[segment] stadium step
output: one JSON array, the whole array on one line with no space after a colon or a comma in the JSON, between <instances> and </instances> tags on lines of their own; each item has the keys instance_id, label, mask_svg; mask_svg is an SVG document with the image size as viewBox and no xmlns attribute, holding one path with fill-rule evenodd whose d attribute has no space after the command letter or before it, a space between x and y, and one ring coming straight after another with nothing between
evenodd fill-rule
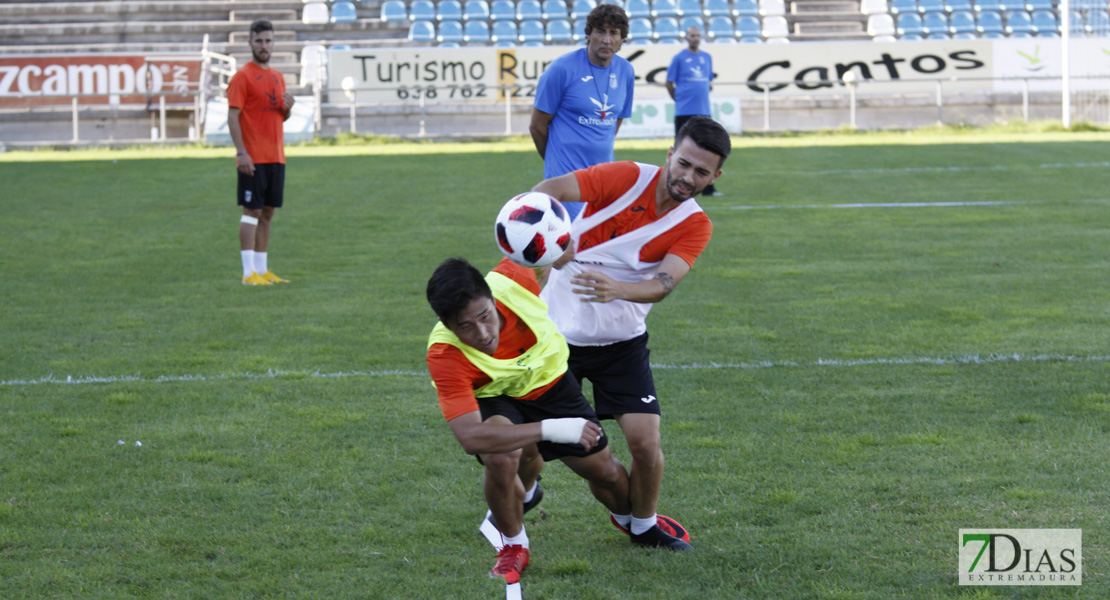
<instances>
[{"instance_id":1,"label":"stadium step","mask_svg":"<svg viewBox=\"0 0 1110 600\"><path fill-rule=\"evenodd\" d=\"M229 20L233 22L252 22L259 19L264 19L272 21L294 21L298 20L298 12L290 10L232 10L229 14Z\"/></svg>"},{"instance_id":2,"label":"stadium step","mask_svg":"<svg viewBox=\"0 0 1110 600\"><path fill-rule=\"evenodd\" d=\"M820 13L844 14L842 13L856 14L860 14L860 7L858 2L842 0L797 0L791 3L791 14L796 15Z\"/></svg>"},{"instance_id":3,"label":"stadium step","mask_svg":"<svg viewBox=\"0 0 1110 600\"><path fill-rule=\"evenodd\" d=\"M863 25L857 22L821 21L819 22L798 22L794 24L794 33L811 35L814 34L829 34L860 33L864 32Z\"/></svg>"}]
</instances>

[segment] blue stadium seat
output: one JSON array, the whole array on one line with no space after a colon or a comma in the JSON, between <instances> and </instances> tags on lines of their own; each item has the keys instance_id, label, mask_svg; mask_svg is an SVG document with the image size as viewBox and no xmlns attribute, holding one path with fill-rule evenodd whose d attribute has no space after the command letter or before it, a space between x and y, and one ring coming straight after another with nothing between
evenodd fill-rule
<instances>
[{"instance_id":1,"label":"blue stadium seat","mask_svg":"<svg viewBox=\"0 0 1110 600\"><path fill-rule=\"evenodd\" d=\"M465 21L463 40L468 43L483 44L490 42L490 30L487 22L478 20Z\"/></svg>"},{"instance_id":2,"label":"blue stadium seat","mask_svg":"<svg viewBox=\"0 0 1110 600\"><path fill-rule=\"evenodd\" d=\"M1030 12L1041 10L1053 11L1054 8L1052 0L1025 0L1025 9Z\"/></svg>"},{"instance_id":3,"label":"blue stadium seat","mask_svg":"<svg viewBox=\"0 0 1110 600\"><path fill-rule=\"evenodd\" d=\"M651 19L642 18L633 18L629 20L629 30L628 39L631 41L636 40L640 41L651 40L653 36L653 29Z\"/></svg>"},{"instance_id":4,"label":"blue stadium seat","mask_svg":"<svg viewBox=\"0 0 1110 600\"><path fill-rule=\"evenodd\" d=\"M974 13L966 10L952 13L950 17L949 30L951 34L964 34L966 33L973 34L977 33L977 28Z\"/></svg>"},{"instance_id":5,"label":"blue stadium seat","mask_svg":"<svg viewBox=\"0 0 1110 600\"><path fill-rule=\"evenodd\" d=\"M580 42L586 38L585 30L586 24L586 20L584 17L574 21L572 27L572 34L574 42Z\"/></svg>"},{"instance_id":6,"label":"blue stadium seat","mask_svg":"<svg viewBox=\"0 0 1110 600\"><path fill-rule=\"evenodd\" d=\"M575 20L580 19L585 19L592 10L592 9L596 7L596 2L593 0L574 0L570 13L570 17Z\"/></svg>"},{"instance_id":7,"label":"blue stadium seat","mask_svg":"<svg viewBox=\"0 0 1110 600\"><path fill-rule=\"evenodd\" d=\"M625 9L629 18L646 18L651 16L651 7L648 0L628 0Z\"/></svg>"},{"instance_id":8,"label":"blue stadium seat","mask_svg":"<svg viewBox=\"0 0 1110 600\"><path fill-rule=\"evenodd\" d=\"M1081 36L1085 34L1083 14L1078 11L1072 9L1071 13L1070 24L1070 32L1072 36Z\"/></svg>"},{"instance_id":9,"label":"blue stadium seat","mask_svg":"<svg viewBox=\"0 0 1110 600\"><path fill-rule=\"evenodd\" d=\"M952 13L960 11L971 11L973 6L970 0L945 0L945 9L948 13Z\"/></svg>"},{"instance_id":10,"label":"blue stadium seat","mask_svg":"<svg viewBox=\"0 0 1110 600\"><path fill-rule=\"evenodd\" d=\"M463 13L463 18L465 21L478 20L484 21L490 19L490 8L487 0L466 0Z\"/></svg>"},{"instance_id":11,"label":"blue stadium seat","mask_svg":"<svg viewBox=\"0 0 1110 600\"><path fill-rule=\"evenodd\" d=\"M516 21L516 8L513 0L494 0L490 5L490 18L495 21L505 20Z\"/></svg>"},{"instance_id":12,"label":"blue stadium seat","mask_svg":"<svg viewBox=\"0 0 1110 600\"><path fill-rule=\"evenodd\" d=\"M941 13L945 12L944 0L918 0L918 10L920 13L941 12Z\"/></svg>"},{"instance_id":13,"label":"blue stadium seat","mask_svg":"<svg viewBox=\"0 0 1110 600\"><path fill-rule=\"evenodd\" d=\"M385 22L408 21L408 16L407 6L403 0L386 0L381 4L380 20Z\"/></svg>"},{"instance_id":14,"label":"blue stadium seat","mask_svg":"<svg viewBox=\"0 0 1110 600\"><path fill-rule=\"evenodd\" d=\"M680 21L680 29L684 37L686 31L692 27L697 27L704 37L706 30L704 19L700 16L685 16Z\"/></svg>"},{"instance_id":15,"label":"blue stadium seat","mask_svg":"<svg viewBox=\"0 0 1110 600\"><path fill-rule=\"evenodd\" d=\"M556 43L565 42L569 42L573 40L573 35L571 25L567 19L556 19L547 22L546 35L546 41Z\"/></svg>"},{"instance_id":16,"label":"blue stadium seat","mask_svg":"<svg viewBox=\"0 0 1110 600\"><path fill-rule=\"evenodd\" d=\"M612 4L621 7L622 9L626 9L625 3L621 0L598 0L598 4Z\"/></svg>"},{"instance_id":17,"label":"blue stadium seat","mask_svg":"<svg viewBox=\"0 0 1110 600\"><path fill-rule=\"evenodd\" d=\"M903 38L908 35L924 35L926 32L923 25L921 16L916 13L903 13L896 16L897 34Z\"/></svg>"},{"instance_id":18,"label":"blue stadium seat","mask_svg":"<svg viewBox=\"0 0 1110 600\"><path fill-rule=\"evenodd\" d=\"M430 21L435 20L436 10L434 3L430 0L411 0L409 7L409 19L412 21Z\"/></svg>"},{"instance_id":19,"label":"blue stadium seat","mask_svg":"<svg viewBox=\"0 0 1110 600\"><path fill-rule=\"evenodd\" d=\"M900 37L901 41L922 41L925 39L923 35L919 34L908 34Z\"/></svg>"},{"instance_id":20,"label":"blue stadium seat","mask_svg":"<svg viewBox=\"0 0 1110 600\"><path fill-rule=\"evenodd\" d=\"M523 44L539 42L541 45L545 39L546 34L542 21L538 20L525 20L520 22L519 27L519 33L518 40Z\"/></svg>"},{"instance_id":21,"label":"blue stadium seat","mask_svg":"<svg viewBox=\"0 0 1110 600\"><path fill-rule=\"evenodd\" d=\"M1044 34L1055 33L1059 33L1059 24L1056 19L1055 13L1047 10L1039 10L1032 13L1032 23L1039 37Z\"/></svg>"},{"instance_id":22,"label":"blue stadium seat","mask_svg":"<svg viewBox=\"0 0 1110 600\"><path fill-rule=\"evenodd\" d=\"M1110 29L1110 18L1105 11L1098 10L1089 12L1086 17L1085 26L1086 31L1090 34L1102 35L1105 36L1108 29Z\"/></svg>"},{"instance_id":23,"label":"blue stadium seat","mask_svg":"<svg viewBox=\"0 0 1110 600\"><path fill-rule=\"evenodd\" d=\"M563 19L567 19L569 15L569 10L564 0L543 0L542 7L542 16L544 20Z\"/></svg>"},{"instance_id":24,"label":"blue stadium seat","mask_svg":"<svg viewBox=\"0 0 1110 600\"><path fill-rule=\"evenodd\" d=\"M734 10L729 5L728 0L705 0L704 14L708 17L721 16L732 16ZM754 1L749 0L751 5L757 13L759 8Z\"/></svg>"},{"instance_id":25,"label":"blue stadium seat","mask_svg":"<svg viewBox=\"0 0 1110 600\"><path fill-rule=\"evenodd\" d=\"M958 40L972 40L979 39L978 34L973 32L963 32L961 33L953 34L951 39Z\"/></svg>"},{"instance_id":26,"label":"blue stadium seat","mask_svg":"<svg viewBox=\"0 0 1110 600\"><path fill-rule=\"evenodd\" d=\"M662 38L657 41L657 44L662 45L674 45L685 44L684 40L678 38L670 37Z\"/></svg>"},{"instance_id":27,"label":"blue stadium seat","mask_svg":"<svg viewBox=\"0 0 1110 600\"><path fill-rule=\"evenodd\" d=\"M507 42L514 45L519 36L518 30L515 21L511 20L493 21L491 36L491 41L499 44Z\"/></svg>"},{"instance_id":28,"label":"blue stadium seat","mask_svg":"<svg viewBox=\"0 0 1110 600\"><path fill-rule=\"evenodd\" d=\"M726 16L710 16L707 32L708 39L715 41L720 39L731 38L735 35L732 19ZM757 29L757 36L761 30L761 26L759 25L758 18L752 17L747 17L755 20Z\"/></svg>"},{"instance_id":29,"label":"blue stadium seat","mask_svg":"<svg viewBox=\"0 0 1110 600\"><path fill-rule=\"evenodd\" d=\"M464 41L464 34L461 21L441 21L438 26L437 39L440 44L447 43L456 43Z\"/></svg>"},{"instance_id":30,"label":"blue stadium seat","mask_svg":"<svg viewBox=\"0 0 1110 600\"><path fill-rule=\"evenodd\" d=\"M984 11L979 13L977 20L977 30L983 38L983 34L1000 34L1004 33L1003 21L1000 13L992 11Z\"/></svg>"},{"instance_id":31,"label":"blue stadium seat","mask_svg":"<svg viewBox=\"0 0 1110 600\"><path fill-rule=\"evenodd\" d=\"M736 36L743 38L760 37L762 28L759 19L753 16L743 16L736 19Z\"/></svg>"},{"instance_id":32,"label":"blue stadium seat","mask_svg":"<svg viewBox=\"0 0 1110 600\"><path fill-rule=\"evenodd\" d=\"M1030 15L1026 12L1022 10L1020 11L1011 11L1006 14L1006 25L1005 32L1011 36L1015 34L1031 34L1035 32Z\"/></svg>"},{"instance_id":33,"label":"blue stadium seat","mask_svg":"<svg viewBox=\"0 0 1110 600\"><path fill-rule=\"evenodd\" d=\"M541 20L543 16L542 6L539 0L519 0L516 10L516 17L518 21L535 20Z\"/></svg>"},{"instance_id":34,"label":"blue stadium seat","mask_svg":"<svg viewBox=\"0 0 1110 600\"><path fill-rule=\"evenodd\" d=\"M678 16L678 9L675 0L653 0L651 13L653 17L673 17Z\"/></svg>"},{"instance_id":35,"label":"blue stadium seat","mask_svg":"<svg viewBox=\"0 0 1110 600\"><path fill-rule=\"evenodd\" d=\"M933 40L950 40L951 36L946 32L939 33L929 34L926 39Z\"/></svg>"},{"instance_id":36,"label":"blue stadium seat","mask_svg":"<svg viewBox=\"0 0 1110 600\"><path fill-rule=\"evenodd\" d=\"M993 11L1001 13L1007 10L1007 8L1004 0L975 0L974 9L976 12L987 11Z\"/></svg>"},{"instance_id":37,"label":"blue stadium seat","mask_svg":"<svg viewBox=\"0 0 1110 600\"><path fill-rule=\"evenodd\" d=\"M745 38L740 38L739 42L736 42L735 38L724 38L720 41L723 43L741 43L756 44L763 43L762 37L743 37Z\"/></svg>"},{"instance_id":38,"label":"blue stadium seat","mask_svg":"<svg viewBox=\"0 0 1110 600\"><path fill-rule=\"evenodd\" d=\"M357 11L354 3L349 1L342 1L340 2L334 2L331 6L331 17L330 19L332 23L349 23L357 21Z\"/></svg>"},{"instance_id":39,"label":"blue stadium seat","mask_svg":"<svg viewBox=\"0 0 1110 600\"><path fill-rule=\"evenodd\" d=\"M1106 10L1106 0L1075 0L1072 4L1071 8L1078 10Z\"/></svg>"},{"instance_id":40,"label":"blue stadium seat","mask_svg":"<svg viewBox=\"0 0 1110 600\"><path fill-rule=\"evenodd\" d=\"M408 36L408 41L419 42L433 42L437 39L434 25L431 21L413 21L410 26Z\"/></svg>"},{"instance_id":41,"label":"blue stadium seat","mask_svg":"<svg viewBox=\"0 0 1110 600\"><path fill-rule=\"evenodd\" d=\"M934 34L948 34L949 26L947 16L943 13L931 12L923 14L923 25L925 32L932 40Z\"/></svg>"},{"instance_id":42,"label":"blue stadium seat","mask_svg":"<svg viewBox=\"0 0 1110 600\"><path fill-rule=\"evenodd\" d=\"M437 8L436 21L461 21L463 16L463 8L459 0L440 0Z\"/></svg>"},{"instance_id":43,"label":"blue stadium seat","mask_svg":"<svg viewBox=\"0 0 1110 600\"><path fill-rule=\"evenodd\" d=\"M683 37L684 33L680 30L677 18L673 17L661 17L654 20L654 31L653 36L656 40L675 39Z\"/></svg>"},{"instance_id":44,"label":"blue stadium seat","mask_svg":"<svg viewBox=\"0 0 1110 600\"><path fill-rule=\"evenodd\" d=\"M697 16L699 17L703 15L703 8L700 0L679 0L677 6L677 11L679 16Z\"/></svg>"},{"instance_id":45,"label":"blue stadium seat","mask_svg":"<svg viewBox=\"0 0 1110 600\"><path fill-rule=\"evenodd\" d=\"M890 13L895 16L906 13L918 13L917 0L891 0L890 7Z\"/></svg>"}]
</instances>

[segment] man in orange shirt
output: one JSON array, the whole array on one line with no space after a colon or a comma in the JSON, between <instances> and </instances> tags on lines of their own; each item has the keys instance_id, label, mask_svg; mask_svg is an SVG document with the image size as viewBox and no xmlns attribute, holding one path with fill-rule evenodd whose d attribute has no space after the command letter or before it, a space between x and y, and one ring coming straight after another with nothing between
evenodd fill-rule
<instances>
[{"instance_id":1,"label":"man in orange shirt","mask_svg":"<svg viewBox=\"0 0 1110 600\"><path fill-rule=\"evenodd\" d=\"M270 272L266 262L271 223L275 209L282 206L285 170L285 160L283 140L283 124L290 116L294 98L286 89L283 73L268 66L274 43L272 24L266 20L257 20L251 24L249 41L253 59L234 75L228 86L229 113L228 118L229 132L237 150L236 165L238 172L237 202L243 209L239 232L243 270L243 283L247 285L269 285L288 282Z\"/></svg>"},{"instance_id":2,"label":"man in orange shirt","mask_svg":"<svg viewBox=\"0 0 1110 600\"><path fill-rule=\"evenodd\" d=\"M688 535L674 520L656 514L663 473L663 458L660 439L661 412L650 366L646 317L652 305L665 299L686 275L711 238L712 223L693 199L722 174L721 168L731 149L729 134L709 117L694 116L680 129L663 167L630 162L605 163L546 180L532 188L566 202L586 202L585 208L573 222L572 234L577 243L555 263L540 297L549 305L549 314L570 346L569 370L580 380L590 379L594 392L594 407L600 419L616 418L626 438L632 459L630 471L631 513L612 513L613 523L634 539L658 528L674 541L659 546L689 550Z\"/></svg>"},{"instance_id":3,"label":"man in orange shirt","mask_svg":"<svg viewBox=\"0 0 1110 600\"><path fill-rule=\"evenodd\" d=\"M517 583L529 560L529 541L522 521L526 494L519 474L530 472L530 462L559 459L587 482L593 495L612 512L629 511L627 470L610 453L606 436L573 375L567 371L567 344L547 315L547 308L538 297L540 288L533 270L504 259L486 277L463 259L447 259L435 270L427 285L426 296L439 320L429 338L426 360L444 418L466 453L476 455L483 466L483 493L503 542L490 577L504 577L508 584Z\"/></svg>"}]
</instances>

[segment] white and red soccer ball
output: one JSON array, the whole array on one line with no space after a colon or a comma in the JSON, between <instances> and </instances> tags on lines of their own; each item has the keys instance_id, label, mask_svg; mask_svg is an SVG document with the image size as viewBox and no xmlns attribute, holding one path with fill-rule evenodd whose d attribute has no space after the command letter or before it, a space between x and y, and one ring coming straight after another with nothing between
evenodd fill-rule
<instances>
[{"instance_id":1,"label":"white and red soccer ball","mask_svg":"<svg viewBox=\"0 0 1110 600\"><path fill-rule=\"evenodd\" d=\"M528 267L540 267L552 264L565 252L571 241L571 220L564 206L554 198L542 192L527 192L511 199L503 207L497 217L495 225L495 238L502 253L516 263Z\"/></svg>"}]
</instances>

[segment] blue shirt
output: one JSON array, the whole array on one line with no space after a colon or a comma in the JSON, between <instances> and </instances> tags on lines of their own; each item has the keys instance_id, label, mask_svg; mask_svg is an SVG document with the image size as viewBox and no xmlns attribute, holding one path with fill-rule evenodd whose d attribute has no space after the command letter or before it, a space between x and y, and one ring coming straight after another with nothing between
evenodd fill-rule
<instances>
[{"instance_id":1,"label":"blue shirt","mask_svg":"<svg viewBox=\"0 0 1110 600\"><path fill-rule=\"evenodd\" d=\"M581 48L561 56L550 64L539 79L534 105L537 110L555 116L550 123L544 163L544 179L550 178L601 163L614 161L613 149L618 119L631 118L632 112L633 91L635 76L630 61L615 55L607 68L598 67L589 62L586 48Z\"/></svg>"},{"instance_id":2,"label":"blue shirt","mask_svg":"<svg viewBox=\"0 0 1110 600\"><path fill-rule=\"evenodd\" d=\"M678 53L673 59L667 71L667 81L675 83L675 116L691 116L696 115L711 116L711 108L709 99L710 85L713 78L712 57L704 51L693 53L687 48Z\"/></svg>"}]
</instances>

